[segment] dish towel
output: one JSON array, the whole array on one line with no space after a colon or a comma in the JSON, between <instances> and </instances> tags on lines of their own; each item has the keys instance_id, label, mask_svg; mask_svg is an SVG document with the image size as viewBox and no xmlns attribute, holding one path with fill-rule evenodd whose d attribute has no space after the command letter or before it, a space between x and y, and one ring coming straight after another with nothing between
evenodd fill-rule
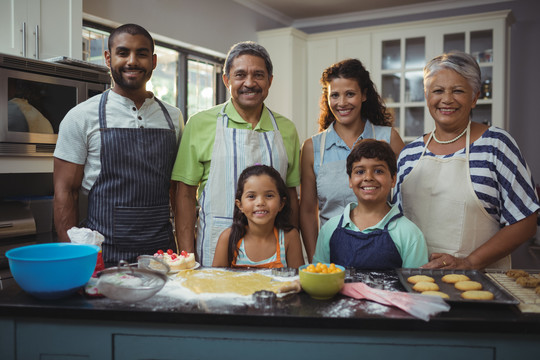
<instances>
[{"instance_id":1,"label":"dish towel","mask_svg":"<svg viewBox=\"0 0 540 360\"><path fill-rule=\"evenodd\" d=\"M372 288L361 282L355 283L345 283L341 291L344 295L358 299L365 299L377 302L377 303L389 306L394 306L416 317L425 321L429 321L430 316L442 312L449 311L450 307L441 297L430 295L415 294L377 289Z\"/></svg>"}]
</instances>

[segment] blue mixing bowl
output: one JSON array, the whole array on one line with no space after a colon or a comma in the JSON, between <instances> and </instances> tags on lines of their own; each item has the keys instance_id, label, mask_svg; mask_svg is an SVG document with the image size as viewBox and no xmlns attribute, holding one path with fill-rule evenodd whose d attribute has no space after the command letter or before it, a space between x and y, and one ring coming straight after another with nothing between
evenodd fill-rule
<instances>
[{"instance_id":1,"label":"blue mixing bowl","mask_svg":"<svg viewBox=\"0 0 540 360\"><path fill-rule=\"evenodd\" d=\"M41 299L58 299L74 293L87 283L92 275L96 265L99 247L94 245L89 245L66 243L46 243L26 246L9 250L5 255L8 259L11 272L15 280L22 289L34 296Z\"/></svg>"}]
</instances>

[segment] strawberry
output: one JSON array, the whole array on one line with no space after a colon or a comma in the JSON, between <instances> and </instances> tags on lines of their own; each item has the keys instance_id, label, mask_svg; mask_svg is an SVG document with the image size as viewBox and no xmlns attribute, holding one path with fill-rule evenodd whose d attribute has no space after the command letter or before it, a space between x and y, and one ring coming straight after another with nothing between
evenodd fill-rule
<instances>
[{"instance_id":1,"label":"strawberry","mask_svg":"<svg viewBox=\"0 0 540 360\"><path fill-rule=\"evenodd\" d=\"M177 256L174 252L171 256L171 259L174 260L178 257Z\"/></svg>"},{"instance_id":2,"label":"strawberry","mask_svg":"<svg viewBox=\"0 0 540 360\"><path fill-rule=\"evenodd\" d=\"M181 256L186 257L188 256L188 253L186 251L182 250L181 252Z\"/></svg>"},{"instance_id":3,"label":"strawberry","mask_svg":"<svg viewBox=\"0 0 540 360\"><path fill-rule=\"evenodd\" d=\"M167 252L168 255L172 255L174 253L172 249L168 249Z\"/></svg>"},{"instance_id":4,"label":"strawberry","mask_svg":"<svg viewBox=\"0 0 540 360\"><path fill-rule=\"evenodd\" d=\"M157 254L162 255L164 254L163 250L159 249L157 252Z\"/></svg>"}]
</instances>

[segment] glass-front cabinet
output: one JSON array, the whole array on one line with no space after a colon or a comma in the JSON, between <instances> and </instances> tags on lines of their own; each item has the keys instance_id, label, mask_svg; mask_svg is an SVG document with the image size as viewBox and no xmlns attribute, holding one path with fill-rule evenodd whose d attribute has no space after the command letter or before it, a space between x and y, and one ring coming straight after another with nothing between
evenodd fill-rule
<instances>
[{"instance_id":1,"label":"glass-front cabinet","mask_svg":"<svg viewBox=\"0 0 540 360\"><path fill-rule=\"evenodd\" d=\"M454 50L464 51L474 56L481 68L482 82L479 99L472 115L472 120L489 125L493 125L507 129L507 81L506 77L507 59L507 16L503 15L496 19L478 19L474 22L464 17L455 22L442 21L436 24L410 26L373 33L372 68L373 79L392 117L394 127L398 130L404 141L409 142L433 129L434 124L425 103L423 88L423 68L430 59L443 53Z\"/></svg>"},{"instance_id":2,"label":"glass-front cabinet","mask_svg":"<svg viewBox=\"0 0 540 360\"><path fill-rule=\"evenodd\" d=\"M380 77L381 82L378 88L382 98L386 104L389 112L391 114L394 127L399 130L401 136L407 138L414 138L423 133L425 126L424 115L425 111L424 106L423 83L422 71L426 61L426 40L425 36L413 33L409 36L403 35L397 38L381 38L380 60L376 56L373 64L381 64Z\"/></svg>"}]
</instances>

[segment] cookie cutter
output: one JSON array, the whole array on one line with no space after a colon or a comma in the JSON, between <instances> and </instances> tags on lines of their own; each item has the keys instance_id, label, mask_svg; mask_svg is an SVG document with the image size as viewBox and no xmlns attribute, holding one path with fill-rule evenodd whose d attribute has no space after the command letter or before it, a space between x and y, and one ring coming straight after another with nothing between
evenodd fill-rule
<instances>
[{"instance_id":1,"label":"cookie cutter","mask_svg":"<svg viewBox=\"0 0 540 360\"><path fill-rule=\"evenodd\" d=\"M273 268L272 270L272 274L273 276L284 277L292 277L298 275L298 269L289 267L284 267L280 268Z\"/></svg>"},{"instance_id":2,"label":"cookie cutter","mask_svg":"<svg viewBox=\"0 0 540 360\"><path fill-rule=\"evenodd\" d=\"M276 304L277 300L277 296L274 292L266 290L261 290L253 293L252 296L255 302L255 308L262 310L269 310L273 309Z\"/></svg>"}]
</instances>

